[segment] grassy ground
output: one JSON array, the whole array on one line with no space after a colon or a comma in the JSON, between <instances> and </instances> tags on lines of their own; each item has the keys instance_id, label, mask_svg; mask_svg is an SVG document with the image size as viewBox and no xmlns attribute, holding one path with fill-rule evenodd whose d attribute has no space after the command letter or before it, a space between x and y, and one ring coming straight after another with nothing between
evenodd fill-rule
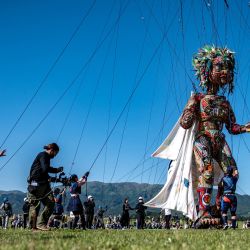
<instances>
[{"instance_id":1,"label":"grassy ground","mask_svg":"<svg viewBox=\"0 0 250 250\"><path fill-rule=\"evenodd\" d=\"M34 232L27 230L9 230L0 230L0 249L65 249L69 250L74 249L158 249L228 249L250 249L250 230L242 230L242 229L222 231L223 230L169 230L140 230L109 230L79 231L61 230L46 232Z\"/></svg>"}]
</instances>

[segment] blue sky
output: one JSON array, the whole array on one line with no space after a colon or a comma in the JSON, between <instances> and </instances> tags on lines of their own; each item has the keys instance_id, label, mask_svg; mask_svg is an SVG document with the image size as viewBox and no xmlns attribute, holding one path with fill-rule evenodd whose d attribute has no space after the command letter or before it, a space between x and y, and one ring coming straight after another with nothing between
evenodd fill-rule
<instances>
[{"instance_id":1,"label":"blue sky","mask_svg":"<svg viewBox=\"0 0 250 250\"><path fill-rule=\"evenodd\" d=\"M234 95L228 97L232 104L239 123L243 124L250 120L249 81L249 50L250 26L248 1L227 1L229 8L225 6L225 1L188 1L138 0L120 1L116 0L96 1L59 1L0 1L0 30L1 34L0 47L1 122L0 145L4 141L9 132L60 54L89 8L93 6L80 28L73 38L3 146L7 151L8 155L0 160L1 175L0 190L26 190L26 181L32 161L45 144L56 141L62 147L59 154L52 162L52 166L65 166L65 173L75 173L81 175L93 165L90 179L108 182L127 181L162 183L166 180L167 161L149 158L151 154L168 134L180 115L192 90L191 78L197 85L191 63L192 56L203 44L214 44L220 46L227 46L235 52L237 64ZM225 132L240 171L240 178L238 189L239 193L250 193L248 182L250 171L248 164L249 156L249 134L238 136L232 136ZM96 158L110 130L114 125L136 84L139 84L128 107L122 115L109 140L97 159ZM71 83L69 90L45 119L46 115ZM41 125L27 141L25 141L43 118ZM86 66L82 73L76 77L85 64ZM166 38L160 43L165 32ZM144 158L145 164L140 164ZM82 138L79 144L81 132Z\"/></svg>"}]
</instances>

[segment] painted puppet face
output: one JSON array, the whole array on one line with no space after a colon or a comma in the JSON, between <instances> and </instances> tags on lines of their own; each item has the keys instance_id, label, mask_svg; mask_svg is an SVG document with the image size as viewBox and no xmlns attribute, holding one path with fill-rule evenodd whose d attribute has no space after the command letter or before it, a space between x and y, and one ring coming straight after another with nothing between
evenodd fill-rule
<instances>
[{"instance_id":1,"label":"painted puppet face","mask_svg":"<svg viewBox=\"0 0 250 250\"><path fill-rule=\"evenodd\" d=\"M233 73L230 67L226 61L223 61L222 57L218 56L213 60L212 69L209 76L209 79L212 84L215 84L219 86L217 87L221 87L233 81Z\"/></svg>"}]
</instances>

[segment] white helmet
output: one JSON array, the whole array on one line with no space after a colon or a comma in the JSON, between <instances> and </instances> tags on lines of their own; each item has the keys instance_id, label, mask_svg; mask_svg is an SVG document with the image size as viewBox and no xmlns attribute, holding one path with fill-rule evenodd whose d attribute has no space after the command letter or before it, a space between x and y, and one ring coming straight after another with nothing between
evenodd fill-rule
<instances>
[{"instance_id":1,"label":"white helmet","mask_svg":"<svg viewBox=\"0 0 250 250\"><path fill-rule=\"evenodd\" d=\"M93 197L94 196L90 195L89 194L88 199L93 199Z\"/></svg>"},{"instance_id":2,"label":"white helmet","mask_svg":"<svg viewBox=\"0 0 250 250\"><path fill-rule=\"evenodd\" d=\"M27 202L28 200L28 198L26 196L24 199L24 202Z\"/></svg>"},{"instance_id":3,"label":"white helmet","mask_svg":"<svg viewBox=\"0 0 250 250\"><path fill-rule=\"evenodd\" d=\"M138 199L139 201L144 199L143 198L143 197L140 196Z\"/></svg>"}]
</instances>

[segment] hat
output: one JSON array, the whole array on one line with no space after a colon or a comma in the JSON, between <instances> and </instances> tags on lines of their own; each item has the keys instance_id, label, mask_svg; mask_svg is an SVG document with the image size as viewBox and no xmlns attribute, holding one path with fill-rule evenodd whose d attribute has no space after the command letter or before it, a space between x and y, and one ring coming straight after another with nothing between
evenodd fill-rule
<instances>
[{"instance_id":1,"label":"hat","mask_svg":"<svg viewBox=\"0 0 250 250\"><path fill-rule=\"evenodd\" d=\"M27 202L28 200L28 198L26 196L24 199L24 202Z\"/></svg>"},{"instance_id":2,"label":"hat","mask_svg":"<svg viewBox=\"0 0 250 250\"><path fill-rule=\"evenodd\" d=\"M90 195L89 194L88 199L92 199L93 197L94 196Z\"/></svg>"},{"instance_id":3,"label":"hat","mask_svg":"<svg viewBox=\"0 0 250 250\"><path fill-rule=\"evenodd\" d=\"M140 196L138 199L139 200L143 200L143 197Z\"/></svg>"}]
</instances>

